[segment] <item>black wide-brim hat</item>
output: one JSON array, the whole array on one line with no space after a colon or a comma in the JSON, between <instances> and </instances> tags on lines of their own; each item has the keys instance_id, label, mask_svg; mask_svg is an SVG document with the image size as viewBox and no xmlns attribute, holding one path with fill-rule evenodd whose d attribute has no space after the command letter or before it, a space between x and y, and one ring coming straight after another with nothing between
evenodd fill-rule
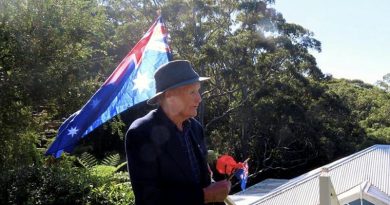
<instances>
[{"instance_id":1,"label":"black wide-brim hat","mask_svg":"<svg viewBox=\"0 0 390 205\"><path fill-rule=\"evenodd\" d=\"M152 105L156 104L159 96L167 90L194 83L204 81L210 79L209 77L200 77L194 70L189 61L185 60L174 60L176 61L171 61L159 67L156 71L154 75L155 80L156 84L156 94L147 101L148 104Z\"/></svg>"}]
</instances>

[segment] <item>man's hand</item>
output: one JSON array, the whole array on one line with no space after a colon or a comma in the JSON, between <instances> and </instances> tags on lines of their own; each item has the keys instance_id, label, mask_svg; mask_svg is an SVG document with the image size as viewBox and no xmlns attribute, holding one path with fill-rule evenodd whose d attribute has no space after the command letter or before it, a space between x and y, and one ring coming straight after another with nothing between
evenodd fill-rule
<instances>
[{"instance_id":1,"label":"man's hand","mask_svg":"<svg viewBox=\"0 0 390 205\"><path fill-rule=\"evenodd\" d=\"M223 180L211 184L207 187L203 189L204 195L204 199L205 203L216 202L223 202L226 198L230 191L231 187L231 182L227 180Z\"/></svg>"}]
</instances>

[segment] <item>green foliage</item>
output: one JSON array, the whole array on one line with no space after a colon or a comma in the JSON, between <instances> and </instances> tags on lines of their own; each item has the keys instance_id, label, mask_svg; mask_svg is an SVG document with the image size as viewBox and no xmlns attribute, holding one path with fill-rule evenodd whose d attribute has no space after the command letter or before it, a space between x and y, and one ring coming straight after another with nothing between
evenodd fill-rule
<instances>
[{"instance_id":1,"label":"green foliage","mask_svg":"<svg viewBox=\"0 0 390 205\"><path fill-rule=\"evenodd\" d=\"M2 72L6 72L5 79L12 84L19 82L24 82L17 88L23 100L34 106L40 106L48 104L65 105L56 109L59 115L69 111L60 109L69 108L74 111L78 109L80 104L84 102L90 97L90 93L97 89L94 81L99 80L96 70L96 63L106 64L111 61L107 54L111 44L105 39L111 29L106 19L102 8L98 6L98 2L93 0L87 1L74 0L70 1L24 1L18 0L3 3L1 25L5 28L1 30L5 43L3 49L7 50L8 60L1 62Z\"/></svg>"},{"instance_id":2,"label":"green foliage","mask_svg":"<svg viewBox=\"0 0 390 205\"><path fill-rule=\"evenodd\" d=\"M134 196L128 176L128 172L117 172L122 165L115 167L119 162L119 154L114 154L106 157L102 160L101 165L96 165L90 168L89 169L90 174L98 180L100 185L95 187L91 190L90 199L90 204L135 204ZM126 164L125 162L121 164Z\"/></svg>"},{"instance_id":3,"label":"green foliage","mask_svg":"<svg viewBox=\"0 0 390 205\"><path fill-rule=\"evenodd\" d=\"M87 152L83 152L80 157L77 157L77 161L85 168L92 168L98 165L110 166L113 167L117 170L118 170L125 165L126 165L126 162L120 163L120 155L117 153L115 153L109 154L99 161L96 157L91 154Z\"/></svg>"},{"instance_id":4,"label":"green foliage","mask_svg":"<svg viewBox=\"0 0 390 205\"><path fill-rule=\"evenodd\" d=\"M103 165L112 166L116 166L118 165L120 161L120 157L119 154L115 153L117 154L112 154L107 156L102 160L101 164Z\"/></svg>"},{"instance_id":5,"label":"green foliage","mask_svg":"<svg viewBox=\"0 0 390 205\"><path fill-rule=\"evenodd\" d=\"M54 164L42 166L39 165L20 167L14 170L5 170L1 171L0 181L2 185L0 188L0 202L8 204L42 204L46 205L75 204L134 204L134 196L128 178L128 174L125 172L114 173L115 167L103 166L96 166L91 170L73 167L72 162L66 159L55 162Z\"/></svg>"},{"instance_id":6,"label":"green foliage","mask_svg":"<svg viewBox=\"0 0 390 205\"><path fill-rule=\"evenodd\" d=\"M97 160L94 156L87 152L83 152L85 153L82 153L80 157L77 158L77 161L85 168L89 168L94 166L98 164Z\"/></svg>"},{"instance_id":7,"label":"green foliage","mask_svg":"<svg viewBox=\"0 0 390 205\"><path fill-rule=\"evenodd\" d=\"M131 187L130 183L111 184L109 183L110 184L105 184L92 190L90 202L89 204L109 204L124 205L135 204L135 200Z\"/></svg>"},{"instance_id":8,"label":"green foliage","mask_svg":"<svg viewBox=\"0 0 390 205\"><path fill-rule=\"evenodd\" d=\"M120 116L116 116L118 117L114 117L113 120L110 121L109 126L110 124L111 134L113 135L117 135L122 140L124 140L124 134L125 134L123 130L126 129L125 124L121 119Z\"/></svg>"},{"instance_id":9,"label":"green foliage","mask_svg":"<svg viewBox=\"0 0 390 205\"><path fill-rule=\"evenodd\" d=\"M88 173L81 169L76 169L71 167L70 164L57 164L54 166L27 166L5 172L3 170L1 179L3 186L1 188L2 199L0 201L6 202L8 204L83 204L88 200L88 193L91 189L90 184L91 178Z\"/></svg>"},{"instance_id":10,"label":"green foliage","mask_svg":"<svg viewBox=\"0 0 390 205\"><path fill-rule=\"evenodd\" d=\"M377 81L376 84L379 87L387 92L390 92L390 73L389 73L385 75L384 75L382 79L382 80Z\"/></svg>"},{"instance_id":11,"label":"green foliage","mask_svg":"<svg viewBox=\"0 0 390 205\"><path fill-rule=\"evenodd\" d=\"M1 138L0 143L0 170L11 169L21 166L39 163L41 153L37 150L37 146L39 138L39 134L37 133L37 129L34 130L35 126L32 118L30 115L31 110L18 105L14 110L5 110L11 108L9 107L3 108L2 106L0 109L0 134ZM9 104L17 104L12 102Z\"/></svg>"},{"instance_id":12,"label":"green foliage","mask_svg":"<svg viewBox=\"0 0 390 205\"><path fill-rule=\"evenodd\" d=\"M120 166L117 167L109 165L104 165L105 162L102 162L102 165L97 165L92 167L88 169L92 177L98 182L97 185L93 187L90 194L88 204L114 204L118 205L123 204L135 204L134 196L131 185L129 181L129 176L127 172L118 172L118 168L120 168ZM109 164L118 164L111 161L106 158L102 161L105 161ZM117 154L108 156L111 160L115 156L120 156Z\"/></svg>"},{"instance_id":13,"label":"green foliage","mask_svg":"<svg viewBox=\"0 0 390 205\"><path fill-rule=\"evenodd\" d=\"M366 140L372 140L377 143L390 143L390 137L389 133L390 123L390 94L384 90L364 83L359 81L335 80L328 83L331 92L337 93L352 111L351 116L355 118L367 134L369 138Z\"/></svg>"},{"instance_id":14,"label":"green foliage","mask_svg":"<svg viewBox=\"0 0 390 205\"><path fill-rule=\"evenodd\" d=\"M45 138L50 129L57 129L57 126L52 127L53 122L62 118L79 109L80 105L84 103L103 81L100 76L99 70L105 73L104 69L97 69L112 64L112 56L108 56L108 52L113 46L107 38L112 30L111 25L105 18L104 11L97 1L82 1L78 0L64 1L46 0L32 1L17 0L13 1L2 1L0 5L0 87L1 91L0 112L0 135L2 139L0 144L1 160L1 166L7 166L7 168L18 167L23 162L25 166L36 163L37 148L46 147L50 139ZM45 121L40 121L42 112L47 113Z\"/></svg>"},{"instance_id":15,"label":"green foliage","mask_svg":"<svg viewBox=\"0 0 390 205\"><path fill-rule=\"evenodd\" d=\"M89 169L92 175L103 179L111 176L115 173L116 169L115 167L106 165L97 165Z\"/></svg>"}]
</instances>

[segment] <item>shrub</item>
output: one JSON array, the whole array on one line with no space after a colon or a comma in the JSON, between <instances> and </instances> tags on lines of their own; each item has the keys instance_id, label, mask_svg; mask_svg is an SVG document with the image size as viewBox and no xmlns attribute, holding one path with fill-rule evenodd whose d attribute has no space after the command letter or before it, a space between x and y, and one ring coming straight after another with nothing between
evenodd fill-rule
<instances>
[{"instance_id":1,"label":"shrub","mask_svg":"<svg viewBox=\"0 0 390 205\"><path fill-rule=\"evenodd\" d=\"M130 182L119 183L117 184L113 182L109 182L93 189L91 192L89 200L90 205L91 204L102 204L106 205L110 204L123 205L135 204L135 201L133 192L131 187Z\"/></svg>"},{"instance_id":2,"label":"shrub","mask_svg":"<svg viewBox=\"0 0 390 205\"><path fill-rule=\"evenodd\" d=\"M0 188L0 204L41 204L50 205L75 204L73 205L84 204L134 204L134 196L126 172L114 173L110 171L111 169L104 165L102 169L98 166L93 169L78 168L72 166L72 161L62 159L53 164L40 166L38 165L26 166L11 170L1 170L0 182L2 185Z\"/></svg>"},{"instance_id":3,"label":"shrub","mask_svg":"<svg viewBox=\"0 0 390 205\"><path fill-rule=\"evenodd\" d=\"M2 173L2 182L5 186L1 187L2 196L1 201L10 204L54 204L58 205L65 204L83 204L87 201L88 195L91 189L90 184L91 178L87 172L81 169L73 168L64 162L53 166L39 166L37 165L22 167Z\"/></svg>"},{"instance_id":4,"label":"shrub","mask_svg":"<svg viewBox=\"0 0 390 205\"><path fill-rule=\"evenodd\" d=\"M104 204L106 205L111 204L122 205L135 204L134 196L129 179L127 172L116 172L117 167L113 166L103 165L97 165L89 169L90 173L95 179L98 183L96 183L97 186L92 189L89 200L90 204Z\"/></svg>"}]
</instances>

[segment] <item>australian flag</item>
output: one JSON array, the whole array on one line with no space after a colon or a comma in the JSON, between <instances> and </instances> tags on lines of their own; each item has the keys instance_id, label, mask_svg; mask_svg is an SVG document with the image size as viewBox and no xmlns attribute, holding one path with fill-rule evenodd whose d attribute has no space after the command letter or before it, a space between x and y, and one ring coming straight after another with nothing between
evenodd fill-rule
<instances>
[{"instance_id":1,"label":"australian flag","mask_svg":"<svg viewBox=\"0 0 390 205\"><path fill-rule=\"evenodd\" d=\"M237 170L236 170L234 174L236 177L240 182L241 189L244 190L246 189L246 185L248 177L248 163L246 162L244 162L242 167L241 167Z\"/></svg>"},{"instance_id":2,"label":"australian flag","mask_svg":"<svg viewBox=\"0 0 390 205\"><path fill-rule=\"evenodd\" d=\"M69 117L60 127L56 138L47 151L45 155L52 155L57 158L60 157L63 151L71 152L79 140L99 126L130 107L149 98L155 94L155 84L153 76L156 69L160 66L168 62L171 58L171 53L167 41L167 32L161 17L158 18L135 46L126 56L104 83L83 107L78 111Z\"/></svg>"}]
</instances>

